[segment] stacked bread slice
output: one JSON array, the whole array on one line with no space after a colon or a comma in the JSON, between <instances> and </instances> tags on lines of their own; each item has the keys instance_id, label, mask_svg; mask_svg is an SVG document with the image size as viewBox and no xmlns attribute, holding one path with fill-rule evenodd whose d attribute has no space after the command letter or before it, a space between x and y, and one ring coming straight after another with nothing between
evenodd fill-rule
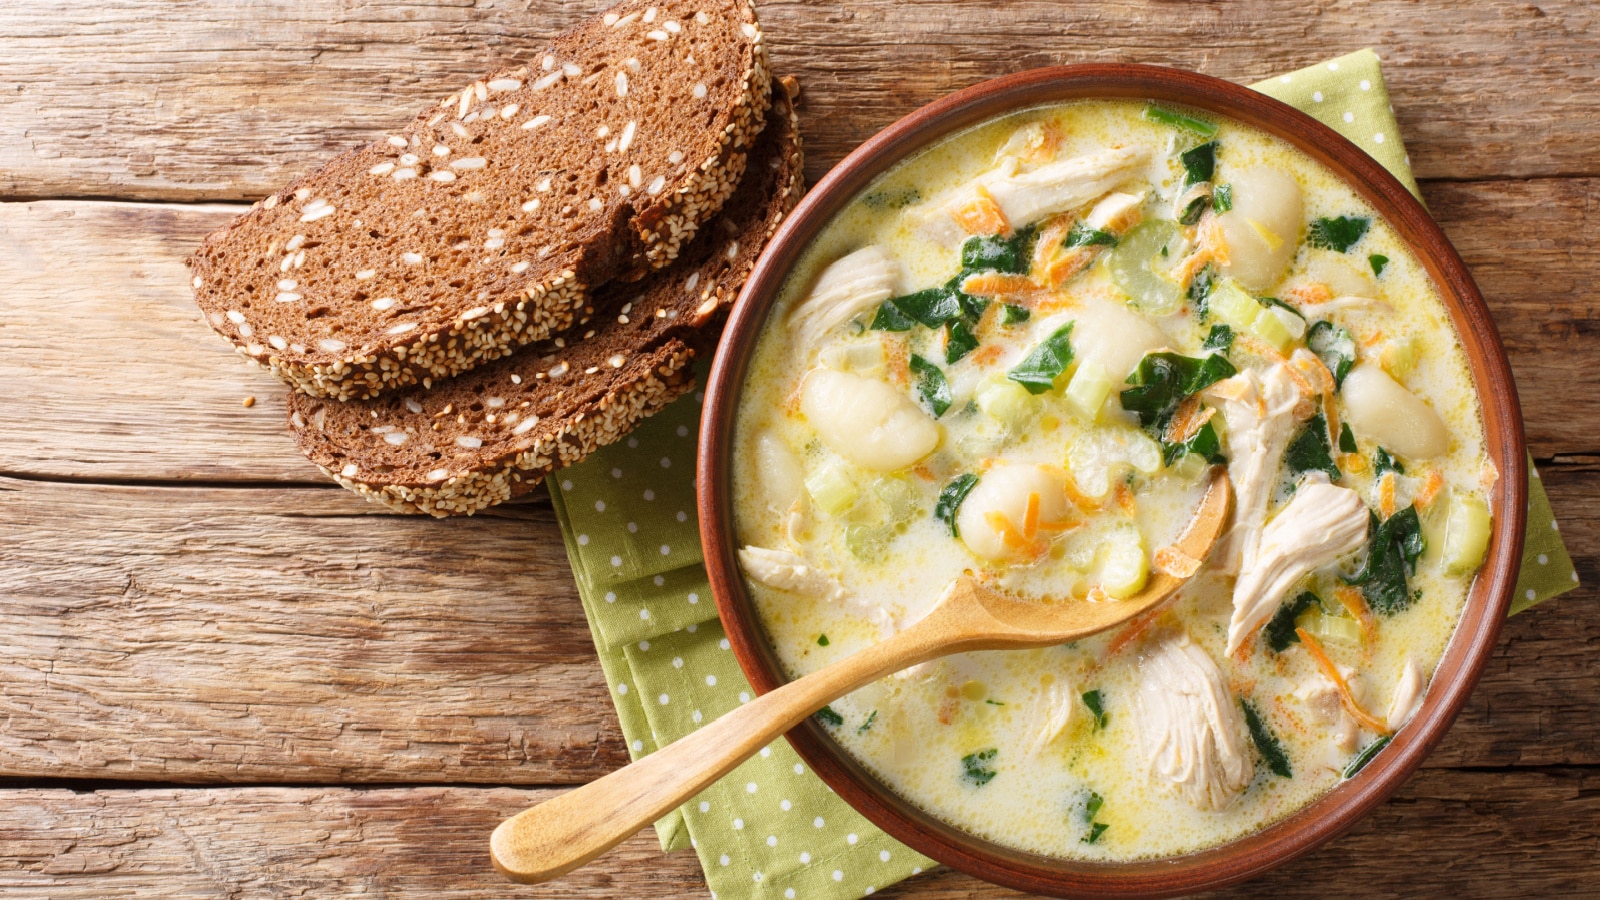
<instances>
[{"instance_id":1,"label":"stacked bread slice","mask_svg":"<svg viewBox=\"0 0 1600 900\"><path fill-rule=\"evenodd\" d=\"M746 0L689 2L627 2L558 38L529 65L496 73L453 95L394 135L344 155L256 205L248 214L208 238L192 260L197 301L214 328L291 385L290 425L304 454L345 486L399 511L466 515L524 493L549 473L614 440L692 386L689 361L713 348L721 321L763 247L802 190L800 139L789 89L771 87L760 30Z\"/></svg>"}]
</instances>

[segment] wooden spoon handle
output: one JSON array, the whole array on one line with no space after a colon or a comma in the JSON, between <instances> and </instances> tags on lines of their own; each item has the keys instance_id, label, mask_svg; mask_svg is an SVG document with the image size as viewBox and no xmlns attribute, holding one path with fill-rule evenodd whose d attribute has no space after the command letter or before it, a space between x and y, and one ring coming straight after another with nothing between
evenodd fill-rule
<instances>
[{"instance_id":1,"label":"wooden spoon handle","mask_svg":"<svg viewBox=\"0 0 1600 900\"><path fill-rule=\"evenodd\" d=\"M512 881L535 884L558 877L589 862L692 797L830 701L880 677L948 652L941 639L944 630L926 619L894 637L752 700L695 732L626 767L509 818L498 826L490 839L493 864Z\"/></svg>"}]
</instances>

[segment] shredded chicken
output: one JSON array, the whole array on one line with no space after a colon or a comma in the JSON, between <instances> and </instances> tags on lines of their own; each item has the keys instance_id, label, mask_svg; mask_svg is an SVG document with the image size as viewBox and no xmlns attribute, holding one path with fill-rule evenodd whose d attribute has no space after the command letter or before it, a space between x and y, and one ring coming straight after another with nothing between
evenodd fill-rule
<instances>
[{"instance_id":1,"label":"shredded chicken","mask_svg":"<svg viewBox=\"0 0 1600 900\"><path fill-rule=\"evenodd\" d=\"M1321 302L1296 304L1296 308L1309 320L1326 319L1333 313L1351 310L1368 310L1386 313L1391 313L1395 310L1389 303L1378 299L1355 296L1340 296Z\"/></svg>"},{"instance_id":2,"label":"shredded chicken","mask_svg":"<svg viewBox=\"0 0 1600 900\"><path fill-rule=\"evenodd\" d=\"M836 260L822 272L808 297L789 316L789 327L794 330L799 344L803 346L815 346L822 337L835 328L876 307L894 294L900 273L897 261L879 246L870 245Z\"/></svg>"},{"instance_id":3,"label":"shredded chicken","mask_svg":"<svg viewBox=\"0 0 1600 900\"><path fill-rule=\"evenodd\" d=\"M1016 157L1004 157L999 165L948 195L935 201L925 215L924 230L932 239L951 247L966 238L969 232L959 226L958 214L980 197L991 199L1012 229L1022 227L1051 215L1080 207L1106 194L1147 166L1149 161L1148 151L1138 147L1124 147L1047 163L1021 172Z\"/></svg>"},{"instance_id":4,"label":"shredded chicken","mask_svg":"<svg viewBox=\"0 0 1600 900\"><path fill-rule=\"evenodd\" d=\"M1330 679L1318 671L1292 695L1306 707L1315 723L1330 726L1336 747L1345 754L1355 751L1362 727L1343 707L1337 688ZM1358 702L1364 699L1365 689L1365 678L1349 667L1339 665L1339 670L1353 696Z\"/></svg>"},{"instance_id":5,"label":"shredded chicken","mask_svg":"<svg viewBox=\"0 0 1600 900\"><path fill-rule=\"evenodd\" d=\"M1387 723L1391 731L1396 731L1406 724L1419 708L1422 700L1425 679L1419 665L1409 656L1405 662L1400 678L1396 685L1386 717Z\"/></svg>"},{"instance_id":6,"label":"shredded chicken","mask_svg":"<svg viewBox=\"0 0 1600 900\"><path fill-rule=\"evenodd\" d=\"M896 628L895 616L880 606L866 603L856 598L832 577L797 553L746 545L739 550L740 565L748 577L769 587L788 592L818 598L843 607L872 621L885 634L891 634Z\"/></svg>"},{"instance_id":7,"label":"shredded chicken","mask_svg":"<svg viewBox=\"0 0 1600 900\"><path fill-rule=\"evenodd\" d=\"M1292 437L1295 409L1302 399L1294 377L1286 365L1273 363L1261 376L1252 368L1208 387L1204 398L1219 408L1225 421L1230 455L1228 471L1234 492L1234 522L1217 559L1225 573L1237 573L1253 558L1265 521L1268 503L1275 490L1281 458Z\"/></svg>"},{"instance_id":8,"label":"shredded chicken","mask_svg":"<svg viewBox=\"0 0 1600 900\"><path fill-rule=\"evenodd\" d=\"M1239 707L1225 685L1221 671L1209 655L1182 632L1158 642L1143 654L1139 671L1142 678L1135 698L1135 718L1141 746L1148 759L1155 779L1200 810L1224 809L1250 782L1254 766L1248 752L1249 741Z\"/></svg>"},{"instance_id":9,"label":"shredded chicken","mask_svg":"<svg viewBox=\"0 0 1600 900\"><path fill-rule=\"evenodd\" d=\"M1027 758L1033 758L1045 750L1063 733L1070 723L1078 700L1074 692L1058 681L1040 690L1033 703L1027 727L1032 736L1025 752Z\"/></svg>"},{"instance_id":10,"label":"shredded chicken","mask_svg":"<svg viewBox=\"0 0 1600 900\"><path fill-rule=\"evenodd\" d=\"M1263 529L1256 551L1246 559L1233 591L1233 611L1229 629L1228 651L1231 655L1275 613L1288 591L1310 573L1359 548L1366 539L1369 513L1359 494L1352 490L1325 483L1310 482L1302 484L1293 500Z\"/></svg>"}]
</instances>

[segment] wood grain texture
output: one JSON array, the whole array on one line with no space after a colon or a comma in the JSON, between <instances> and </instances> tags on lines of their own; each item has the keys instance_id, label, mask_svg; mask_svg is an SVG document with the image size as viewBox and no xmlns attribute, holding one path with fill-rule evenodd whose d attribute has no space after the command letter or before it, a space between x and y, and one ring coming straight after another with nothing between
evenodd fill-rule
<instances>
[{"instance_id":1,"label":"wood grain texture","mask_svg":"<svg viewBox=\"0 0 1600 900\"><path fill-rule=\"evenodd\" d=\"M443 521L389 514L342 490L92 487L0 479L0 625L5 651L0 654L0 775L181 781L577 783L607 772L627 759L549 505L513 504L484 517Z\"/></svg>"},{"instance_id":2,"label":"wood grain texture","mask_svg":"<svg viewBox=\"0 0 1600 900\"><path fill-rule=\"evenodd\" d=\"M281 384L237 355L199 319L182 262L204 234L237 213L238 207L68 201L0 203L0 283L11 285L6 303L0 304L0 382L27 385L27 391L0 392L0 421L29 421L29 428L0 430L0 471L57 478L325 483L324 477L296 451L285 427ZM1600 369L1590 363L1600 344L1600 246L1586 238L1600 229L1600 179L1541 179L1503 182L1436 182L1424 186L1429 204L1467 261L1495 313L1519 382L1531 449L1538 458L1600 450L1600 406L1588 400L1600 393ZM251 409L240 405L250 395L258 401Z\"/></svg>"},{"instance_id":3,"label":"wood grain texture","mask_svg":"<svg viewBox=\"0 0 1600 900\"><path fill-rule=\"evenodd\" d=\"M536 54L545 39L605 3L313 0L301 4L199 0L156 15L145 0L0 4L0 133L19 137L0 142L0 197L101 196L155 199L256 199L346 147L375 138L484 71ZM869 1L823 7L803 0L769 0L760 7L776 71L799 75L813 105L807 133L809 172L818 175L868 135L927 101L986 78L1043 65L1084 61L1161 62L1247 83L1370 45L1382 56L1417 174L1425 179L1600 173L1600 148L1590 127L1600 108L1593 63L1600 50L1600 8L1584 0L1490 0L1441 4L1385 4L1348 0L1187 3L1135 0L1100 3L1013 2L998 16L990 3Z\"/></svg>"},{"instance_id":4,"label":"wood grain texture","mask_svg":"<svg viewBox=\"0 0 1600 900\"><path fill-rule=\"evenodd\" d=\"M323 898L415 896L453 900L499 897L589 898L703 896L706 889L693 853L662 855L652 839L637 836L595 864L548 885L511 888L489 866L485 835L500 818L557 791L428 787L399 789L248 788L69 791L41 789L0 790L0 844L0 888L8 898L68 900L158 896L175 900L270 896ZM1422 771L1389 803L1340 840L1249 885L1217 896L1326 899L1333 884L1359 884L1361 896L1574 896L1591 888L1600 873L1600 772L1552 768L1506 775L1445 770ZM939 868L876 895L948 900L1023 896Z\"/></svg>"}]
</instances>

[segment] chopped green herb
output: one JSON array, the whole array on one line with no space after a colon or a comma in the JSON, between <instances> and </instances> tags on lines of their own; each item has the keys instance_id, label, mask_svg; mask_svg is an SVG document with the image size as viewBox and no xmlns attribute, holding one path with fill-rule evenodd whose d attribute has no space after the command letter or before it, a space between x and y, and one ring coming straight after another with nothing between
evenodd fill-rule
<instances>
[{"instance_id":1,"label":"chopped green herb","mask_svg":"<svg viewBox=\"0 0 1600 900\"><path fill-rule=\"evenodd\" d=\"M1015 367L1006 374L1008 378L1020 384L1031 394L1042 394L1052 389L1056 380L1072 362L1073 350L1070 341L1070 336L1074 323L1069 322L1059 328L1038 345Z\"/></svg>"},{"instance_id":2,"label":"chopped green herb","mask_svg":"<svg viewBox=\"0 0 1600 900\"><path fill-rule=\"evenodd\" d=\"M1326 473L1331 480L1336 481L1343 475L1332 457L1328 437L1327 422L1322 413L1318 411L1307 424L1305 428L1285 450L1285 461L1294 476L1310 471L1320 471Z\"/></svg>"},{"instance_id":3,"label":"chopped green herb","mask_svg":"<svg viewBox=\"0 0 1600 900\"><path fill-rule=\"evenodd\" d=\"M836 728L843 725L843 718L829 706L825 705L815 714L815 718L827 726Z\"/></svg>"},{"instance_id":4,"label":"chopped green herb","mask_svg":"<svg viewBox=\"0 0 1600 900\"><path fill-rule=\"evenodd\" d=\"M875 210L890 209L900 209L921 201L920 192L914 188L908 188L899 190L883 190L870 193L862 197L862 203L869 208Z\"/></svg>"},{"instance_id":5,"label":"chopped green herb","mask_svg":"<svg viewBox=\"0 0 1600 900\"><path fill-rule=\"evenodd\" d=\"M964 778L975 785L982 786L990 782L997 773L990 765L998 754L998 749L992 747L961 757Z\"/></svg>"},{"instance_id":6,"label":"chopped green herb","mask_svg":"<svg viewBox=\"0 0 1600 900\"><path fill-rule=\"evenodd\" d=\"M916 324L916 320L902 311L892 298L883 302L879 307L869 327L873 330L895 332L903 332L908 331Z\"/></svg>"},{"instance_id":7,"label":"chopped green herb","mask_svg":"<svg viewBox=\"0 0 1600 900\"><path fill-rule=\"evenodd\" d=\"M1213 207L1219 214L1229 212L1232 207L1232 184L1223 184L1215 187L1213 191L1212 200Z\"/></svg>"},{"instance_id":8,"label":"chopped green herb","mask_svg":"<svg viewBox=\"0 0 1600 900\"><path fill-rule=\"evenodd\" d=\"M1311 325L1307 333L1307 345L1322 361L1334 377L1336 388L1341 388L1343 381L1353 367L1356 357L1356 344L1353 336L1348 329L1324 320L1319 320Z\"/></svg>"},{"instance_id":9,"label":"chopped green herb","mask_svg":"<svg viewBox=\"0 0 1600 900\"><path fill-rule=\"evenodd\" d=\"M1339 449L1345 453L1352 453L1357 452L1358 448L1354 435L1350 428L1349 423L1341 423L1341 428L1339 438Z\"/></svg>"},{"instance_id":10,"label":"chopped green herb","mask_svg":"<svg viewBox=\"0 0 1600 900\"><path fill-rule=\"evenodd\" d=\"M1095 791L1090 790L1083 799L1082 810L1083 819L1086 824L1093 823L1104 802L1102 796Z\"/></svg>"},{"instance_id":11,"label":"chopped green herb","mask_svg":"<svg viewBox=\"0 0 1600 900\"><path fill-rule=\"evenodd\" d=\"M960 476L948 483L941 491L933 512L935 517L946 523L953 537L960 537L956 517L961 504L979 481L979 475L968 473Z\"/></svg>"},{"instance_id":12,"label":"chopped green herb","mask_svg":"<svg viewBox=\"0 0 1600 900\"><path fill-rule=\"evenodd\" d=\"M999 706L1003 706L1007 705L1002 701L999 701L991 698L992 699L986 699L985 703L989 705Z\"/></svg>"},{"instance_id":13,"label":"chopped green herb","mask_svg":"<svg viewBox=\"0 0 1600 900\"><path fill-rule=\"evenodd\" d=\"M1373 759L1391 740L1391 736L1384 735L1378 737L1361 750L1350 762L1343 771L1342 776L1345 780L1351 779Z\"/></svg>"},{"instance_id":14,"label":"chopped green herb","mask_svg":"<svg viewBox=\"0 0 1600 900\"><path fill-rule=\"evenodd\" d=\"M917 393L937 418L942 416L948 409L952 402L952 393L943 371L933 363L916 354L912 354L909 363L910 371L917 377Z\"/></svg>"},{"instance_id":15,"label":"chopped green herb","mask_svg":"<svg viewBox=\"0 0 1600 900\"><path fill-rule=\"evenodd\" d=\"M830 640L826 634L820 634L817 640L818 646L826 647L830 645Z\"/></svg>"},{"instance_id":16,"label":"chopped green herb","mask_svg":"<svg viewBox=\"0 0 1600 900\"><path fill-rule=\"evenodd\" d=\"M1235 336L1231 327L1225 324L1218 323L1212 326L1202 345L1203 349L1210 350L1220 353L1225 354L1231 351Z\"/></svg>"},{"instance_id":17,"label":"chopped green herb","mask_svg":"<svg viewBox=\"0 0 1600 900\"><path fill-rule=\"evenodd\" d=\"M1151 104L1146 107L1143 113L1143 118L1152 122L1185 129L1205 138L1210 138L1217 133L1217 126L1207 121L1173 110Z\"/></svg>"},{"instance_id":18,"label":"chopped green herb","mask_svg":"<svg viewBox=\"0 0 1600 900\"><path fill-rule=\"evenodd\" d=\"M1105 710L1103 694L1098 688L1082 694L1082 700L1093 716L1095 730L1103 729L1107 725L1109 718L1108 714Z\"/></svg>"},{"instance_id":19,"label":"chopped green herb","mask_svg":"<svg viewBox=\"0 0 1600 900\"><path fill-rule=\"evenodd\" d=\"M1292 778L1292 772L1287 756L1280 742L1267 723L1263 720L1253 704L1246 700L1241 699L1240 703L1252 738L1263 760L1274 774L1284 778Z\"/></svg>"},{"instance_id":20,"label":"chopped green herb","mask_svg":"<svg viewBox=\"0 0 1600 900\"><path fill-rule=\"evenodd\" d=\"M1321 599L1312 591L1305 591L1286 604L1281 605L1265 628L1268 645L1273 652L1282 653L1292 644L1301 642L1296 630L1296 618L1314 605L1321 605Z\"/></svg>"},{"instance_id":21,"label":"chopped green herb","mask_svg":"<svg viewBox=\"0 0 1600 900\"><path fill-rule=\"evenodd\" d=\"M1209 141L1180 154L1180 160L1186 172L1186 185L1192 185L1211 181L1214 174L1218 145L1216 141Z\"/></svg>"},{"instance_id":22,"label":"chopped green herb","mask_svg":"<svg viewBox=\"0 0 1600 900\"><path fill-rule=\"evenodd\" d=\"M1180 443L1162 442L1164 464L1170 466L1185 455L1194 454L1213 464L1221 464L1227 461L1221 449L1220 438L1216 431L1212 422L1208 421L1203 425L1188 439Z\"/></svg>"},{"instance_id":23,"label":"chopped green herb","mask_svg":"<svg viewBox=\"0 0 1600 900\"><path fill-rule=\"evenodd\" d=\"M1370 218L1340 216L1331 218L1326 217L1318 219L1309 227L1307 241L1311 246L1345 253L1362 238L1370 225Z\"/></svg>"},{"instance_id":24,"label":"chopped green herb","mask_svg":"<svg viewBox=\"0 0 1600 900\"><path fill-rule=\"evenodd\" d=\"M1407 579L1414 573L1416 563L1426 545L1414 504L1396 513L1380 524L1375 514L1369 514L1368 556L1362 567L1347 583L1359 586L1371 609L1382 614L1391 614L1405 610L1418 596L1410 590Z\"/></svg>"},{"instance_id":25,"label":"chopped green herb","mask_svg":"<svg viewBox=\"0 0 1600 900\"><path fill-rule=\"evenodd\" d=\"M1389 257L1379 254L1371 254L1368 258L1370 265L1375 277L1380 277L1387 266L1389 262Z\"/></svg>"},{"instance_id":26,"label":"chopped green herb","mask_svg":"<svg viewBox=\"0 0 1600 900\"><path fill-rule=\"evenodd\" d=\"M946 323L946 337L945 358L947 364L953 364L977 348L979 344L978 339L964 322L958 320Z\"/></svg>"},{"instance_id":27,"label":"chopped green herb","mask_svg":"<svg viewBox=\"0 0 1600 900\"><path fill-rule=\"evenodd\" d=\"M1009 327L1027 322L1031 317L1031 311L1024 307L1008 304L1002 307L1000 325Z\"/></svg>"},{"instance_id":28,"label":"chopped green herb","mask_svg":"<svg viewBox=\"0 0 1600 900\"><path fill-rule=\"evenodd\" d=\"M1142 426L1163 430L1172 414L1186 397L1238 372L1223 355L1211 354L1201 358L1192 358L1168 351L1146 354L1126 382L1134 386L1120 392L1120 401L1123 408L1136 414Z\"/></svg>"},{"instance_id":29,"label":"chopped green herb","mask_svg":"<svg viewBox=\"0 0 1600 900\"><path fill-rule=\"evenodd\" d=\"M874 708L870 713L866 720L857 729L858 734L864 733L871 729L878 715L878 711Z\"/></svg>"},{"instance_id":30,"label":"chopped green herb","mask_svg":"<svg viewBox=\"0 0 1600 900\"><path fill-rule=\"evenodd\" d=\"M1095 844L1109 827L1108 823L1102 823L1096 822L1091 825L1089 833L1083 838L1083 842L1091 844Z\"/></svg>"},{"instance_id":31,"label":"chopped green herb","mask_svg":"<svg viewBox=\"0 0 1600 900\"><path fill-rule=\"evenodd\" d=\"M1064 248L1075 248L1089 246L1116 246L1117 238L1108 232L1100 229L1090 227L1080 221L1073 224L1062 244Z\"/></svg>"},{"instance_id":32,"label":"chopped green herb","mask_svg":"<svg viewBox=\"0 0 1600 900\"><path fill-rule=\"evenodd\" d=\"M1390 471L1403 475L1405 471L1402 464L1396 460L1382 447L1378 447L1374 454L1374 471L1377 476Z\"/></svg>"}]
</instances>

